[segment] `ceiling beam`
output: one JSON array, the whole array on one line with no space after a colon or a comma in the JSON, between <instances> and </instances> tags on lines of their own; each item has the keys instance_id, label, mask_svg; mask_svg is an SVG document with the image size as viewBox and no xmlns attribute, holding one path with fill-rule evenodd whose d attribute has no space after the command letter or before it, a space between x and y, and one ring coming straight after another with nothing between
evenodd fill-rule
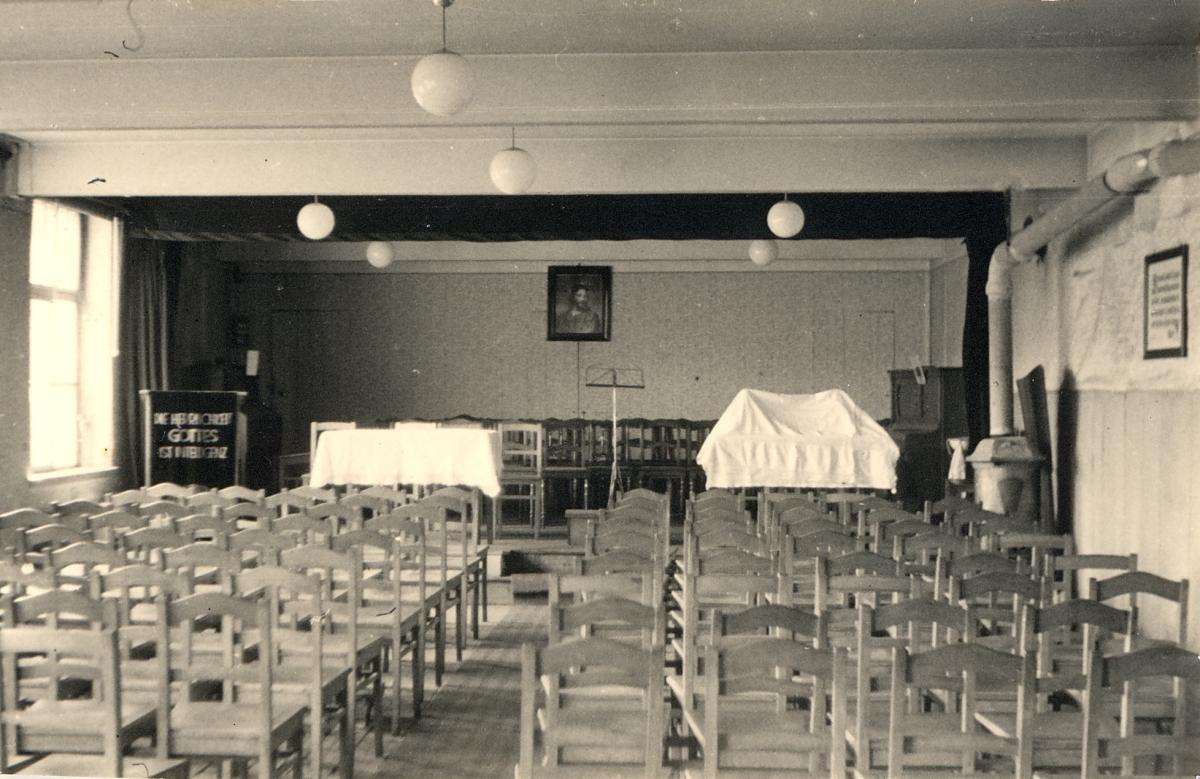
<instances>
[{"instance_id":1,"label":"ceiling beam","mask_svg":"<svg viewBox=\"0 0 1200 779\"><path fill-rule=\"evenodd\" d=\"M529 194L980 191L1028 188L1076 187L1083 182L1087 148L1084 138L952 138L916 134L897 136L636 138L537 138L523 144L537 160L537 176ZM97 140L54 139L26 145L19 155L18 193L27 196L94 197L131 196L315 195L448 195L497 194L486 173L491 156L507 145L500 139L413 139L303 137L303 133L276 134L266 130L233 140L226 133L207 141L203 133L189 133L187 138L148 140L139 134L111 134Z\"/></svg>"},{"instance_id":2,"label":"ceiling beam","mask_svg":"<svg viewBox=\"0 0 1200 779\"><path fill-rule=\"evenodd\" d=\"M475 55L470 58L478 78L473 102L451 121L427 116L415 105L408 88L414 57L362 57L145 60L132 59L0 63L0 128L17 135L42 130L160 128L373 127L459 125L552 125L757 123L1035 121L1183 120L1200 114L1195 50L1185 47L891 51L739 52L672 54Z\"/></svg>"}]
</instances>

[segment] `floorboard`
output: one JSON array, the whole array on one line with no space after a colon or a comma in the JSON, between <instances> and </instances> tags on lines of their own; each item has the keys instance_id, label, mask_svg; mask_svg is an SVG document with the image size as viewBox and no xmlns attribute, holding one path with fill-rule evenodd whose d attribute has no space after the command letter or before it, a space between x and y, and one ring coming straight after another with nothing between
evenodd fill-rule
<instances>
[{"instance_id":1,"label":"floorboard","mask_svg":"<svg viewBox=\"0 0 1200 779\"><path fill-rule=\"evenodd\" d=\"M453 650L448 651L447 673L442 688L432 688L432 668L424 713L420 722L406 721L400 737L387 736L383 758L373 756L369 738L360 744L356 756L356 779L399 777L406 779L440 779L444 777L511 777L517 760L520 683L520 647L523 641L544 642L545 600L519 599L514 605L506 584L492 582L490 622L481 626L480 640L469 640L461 665L452 661Z\"/></svg>"}]
</instances>

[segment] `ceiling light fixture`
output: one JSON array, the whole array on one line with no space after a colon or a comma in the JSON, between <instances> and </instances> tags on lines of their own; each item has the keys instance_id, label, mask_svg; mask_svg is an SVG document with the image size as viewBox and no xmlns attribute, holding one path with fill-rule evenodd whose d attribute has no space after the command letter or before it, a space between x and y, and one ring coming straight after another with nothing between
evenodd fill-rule
<instances>
[{"instance_id":1,"label":"ceiling light fixture","mask_svg":"<svg viewBox=\"0 0 1200 779\"><path fill-rule=\"evenodd\" d=\"M751 242L749 246L749 255L751 262L757 266L764 267L769 265L778 257L778 248L776 240L766 239L758 239Z\"/></svg>"},{"instance_id":2,"label":"ceiling light fixture","mask_svg":"<svg viewBox=\"0 0 1200 779\"><path fill-rule=\"evenodd\" d=\"M411 77L411 88L415 101L428 113L440 116L453 115L465 107L472 97L474 82L471 66L464 57L446 48L446 10L455 0L432 0L434 4L442 9L442 50L422 57L413 69Z\"/></svg>"},{"instance_id":3,"label":"ceiling light fixture","mask_svg":"<svg viewBox=\"0 0 1200 779\"><path fill-rule=\"evenodd\" d=\"M493 157L489 166L489 176L497 189L506 194L521 194L530 188L536 176L536 162L530 153L515 146L515 128L512 129L512 146L499 152Z\"/></svg>"},{"instance_id":4,"label":"ceiling light fixture","mask_svg":"<svg viewBox=\"0 0 1200 779\"><path fill-rule=\"evenodd\" d=\"M390 242L380 241L371 241L366 248L366 259L371 266L382 269L391 265L395 258L395 252L394 248Z\"/></svg>"},{"instance_id":5,"label":"ceiling light fixture","mask_svg":"<svg viewBox=\"0 0 1200 779\"><path fill-rule=\"evenodd\" d=\"M305 205L299 211L296 219L297 225L302 235L311 240L322 240L331 234L335 225L335 215L329 207L319 202L318 198L314 196L313 202Z\"/></svg>"},{"instance_id":6,"label":"ceiling light fixture","mask_svg":"<svg viewBox=\"0 0 1200 779\"><path fill-rule=\"evenodd\" d=\"M805 216L801 207L795 202L789 200L785 193L783 200L776 202L770 209L767 216L767 224L772 233L780 238L791 238L800 233L805 223Z\"/></svg>"}]
</instances>

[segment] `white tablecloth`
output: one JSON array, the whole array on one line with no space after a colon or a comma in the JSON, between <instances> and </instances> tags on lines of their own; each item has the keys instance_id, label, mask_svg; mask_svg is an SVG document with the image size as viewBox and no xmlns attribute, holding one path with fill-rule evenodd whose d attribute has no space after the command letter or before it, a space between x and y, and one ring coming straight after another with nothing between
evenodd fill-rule
<instances>
[{"instance_id":1,"label":"white tablecloth","mask_svg":"<svg viewBox=\"0 0 1200 779\"><path fill-rule=\"evenodd\" d=\"M839 389L808 395L788 395L745 389L739 392L708 435L696 458L705 471L707 486L725 488L753 487L846 488L852 487L894 490L899 449L888 433Z\"/></svg>"},{"instance_id":2,"label":"white tablecloth","mask_svg":"<svg viewBox=\"0 0 1200 779\"><path fill-rule=\"evenodd\" d=\"M500 434L492 430L415 425L404 425L394 429L363 429L331 430L321 433L310 469L310 484L317 486L336 484L390 485L395 484L431 484L476 487L491 498L499 494Z\"/></svg>"}]
</instances>

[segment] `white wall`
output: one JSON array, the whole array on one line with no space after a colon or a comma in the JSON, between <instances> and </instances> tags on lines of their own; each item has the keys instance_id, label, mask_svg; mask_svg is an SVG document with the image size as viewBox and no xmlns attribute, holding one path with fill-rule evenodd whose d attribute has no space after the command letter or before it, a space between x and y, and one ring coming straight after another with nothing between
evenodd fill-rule
<instances>
[{"instance_id":1,"label":"white wall","mask_svg":"<svg viewBox=\"0 0 1200 779\"><path fill-rule=\"evenodd\" d=\"M624 416L717 418L738 389L745 387L802 394L840 386L877 419L891 414L887 369L908 365L909 354L927 362L926 270L905 272L680 273L614 273L613 339L609 343L546 342L546 282L544 273L423 274L244 274L237 292L240 312L250 319L251 347L262 349L275 399L286 419L286 449L307 441L308 420L348 418L370 421L392 417L442 417L463 414L502 418L608 416L610 393L581 386L588 365L642 368L648 388L620 393L619 413ZM292 365L290 376L279 366Z\"/></svg>"},{"instance_id":2,"label":"white wall","mask_svg":"<svg viewBox=\"0 0 1200 779\"><path fill-rule=\"evenodd\" d=\"M1082 552L1138 553L1139 567L1166 577L1192 579L1191 614L1200 614L1200 431L1200 338L1191 327L1187 358L1143 359L1143 293L1144 257L1182 244L1190 246L1192 270L1187 304L1193 321L1200 312L1200 287L1195 272L1200 243L1200 175L1160 181L1138 196L1121 198L1052 244L1046 262L1021 267L1015 274L1014 307L1015 374L1020 376L1040 363L1046 371L1055 448L1061 521L1072 522ZM1199 129L1200 125L1160 123L1109 128L1090 142L1089 167L1092 176L1101 173L1114 158ZM1171 615L1164 608L1146 608L1144 626L1151 635L1169 636ZM1200 648L1200 620L1191 619L1190 642L1192 649Z\"/></svg>"}]
</instances>

